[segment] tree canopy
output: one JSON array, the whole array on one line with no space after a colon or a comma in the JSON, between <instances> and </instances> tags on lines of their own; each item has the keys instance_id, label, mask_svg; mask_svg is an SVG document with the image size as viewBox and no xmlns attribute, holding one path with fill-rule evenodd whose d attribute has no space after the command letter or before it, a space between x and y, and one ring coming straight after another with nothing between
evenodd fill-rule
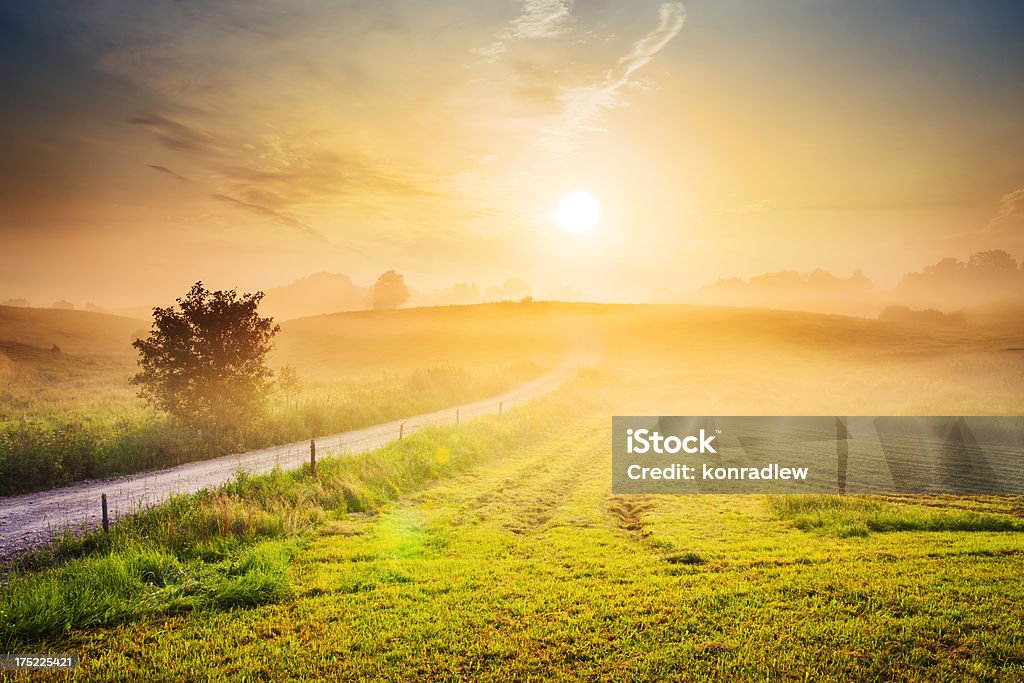
<instances>
[{"instance_id":1,"label":"tree canopy","mask_svg":"<svg viewBox=\"0 0 1024 683\"><path fill-rule=\"evenodd\" d=\"M260 317L258 309L263 293L240 294L235 290L209 291L198 281L184 298L177 299L177 306L153 308L154 324L147 338L136 340L133 345L140 353L140 370L130 381L140 387L140 396L185 424L217 432L231 431L239 427L261 410L270 386L271 371L265 362L279 328L270 317Z\"/></svg>"},{"instance_id":2,"label":"tree canopy","mask_svg":"<svg viewBox=\"0 0 1024 683\"><path fill-rule=\"evenodd\" d=\"M410 293L402 275L393 270L389 270L381 275L373 286L373 309L397 309L409 299Z\"/></svg>"}]
</instances>

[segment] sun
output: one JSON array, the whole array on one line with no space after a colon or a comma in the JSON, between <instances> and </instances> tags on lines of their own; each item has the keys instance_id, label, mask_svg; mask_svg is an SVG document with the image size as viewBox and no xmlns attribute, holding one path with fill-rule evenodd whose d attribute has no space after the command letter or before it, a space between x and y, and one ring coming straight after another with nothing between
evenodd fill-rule
<instances>
[{"instance_id":1,"label":"sun","mask_svg":"<svg viewBox=\"0 0 1024 683\"><path fill-rule=\"evenodd\" d=\"M600 216L600 206L596 198L588 192L577 190L567 194L560 200L555 213L559 225L567 231L577 234L587 234L593 231L596 226Z\"/></svg>"}]
</instances>

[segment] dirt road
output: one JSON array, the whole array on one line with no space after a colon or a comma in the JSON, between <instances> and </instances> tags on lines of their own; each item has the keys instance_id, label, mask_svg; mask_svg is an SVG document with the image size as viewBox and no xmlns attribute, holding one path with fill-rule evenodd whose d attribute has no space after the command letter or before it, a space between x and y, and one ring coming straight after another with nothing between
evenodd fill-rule
<instances>
[{"instance_id":1,"label":"dirt road","mask_svg":"<svg viewBox=\"0 0 1024 683\"><path fill-rule=\"evenodd\" d=\"M266 473L277 467L285 470L298 468L309 460L309 441L305 441L225 456L210 460L185 464L171 468L101 480L87 481L54 490L0 498L0 561L9 560L21 552L50 543L55 535L68 528L88 529L99 526L101 517L101 494L107 494L109 513L112 519L161 502L173 494L191 493L227 482L240 470L255 474ZM378 448L399 437L400 428L407 435L427 426L455 423L456 419L465 420L511 408L553 391L562 384L577 366L568 362L543 376L488 399L353 431L317 438L316 443L318 455L343 455L369 451Z\"/></svg>"}]
</instances>

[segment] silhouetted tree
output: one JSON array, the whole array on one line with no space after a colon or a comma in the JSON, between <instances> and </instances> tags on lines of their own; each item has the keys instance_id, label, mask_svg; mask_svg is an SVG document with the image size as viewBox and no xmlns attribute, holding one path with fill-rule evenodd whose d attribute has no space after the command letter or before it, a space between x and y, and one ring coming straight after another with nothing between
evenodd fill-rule
<instances>
[{"instance_id":1,"label":"silhouetted tree","mask_svg":"<svg viewBox=\"0 0 1024 683\"><path fill-rule=\"evenodd\" d=\"M1004 250L996 249L976 253L965 263L951 257L943 259L936 264L924 267L921 271L906 274L897 290L906 302L927 303L948 309L953 306L976 306L995 303L1020 301L1020 292L1024 290L1024 279L1015 258Z\"/></svg>"},{"instance_id":2,"label":"silhouetted tree","mask_svg":"<svg viewBox=\"0 0 1024 683\"><path fill-rule=\"evenodd\" d=\"M1009 253L1003 250L991 250L989 251L979 252L970 257L967 267L969 270L996 273L1015 271L1017 268L1017 262Z\"/></svg>"},{"instance_id":3,"label":"silhouetted tree","mask_svg":"<svg viewBox=\"0 0 1024 683\"><path fill-rule=\"evenodd\" d=\"M60 300L52 303L52 308L56 309L67 310L74 310L75 306L72 302L65 300Z\"/></svg>"},{"instance_id":4,"label":"silhouetted tree","mask_svg":"<svg viewBox=\"0 0 1024 683\"><path fill-rule=\"evenodd\" d=\"M198 281L184 298L177 299L177 307L153 308L154 324L147 338L136 340L133 345L140 353L140 371L131 379L131 383L140 386L140 395L152 405L169 413L183 423L217 433L236 429L262 407L270 386L271 371L265 363L274 336L281 328L269 317L261 317L257 311L263 292L239 295L236 290L209 291Z\"/></svg>"},{"instance_id":5,"label":"silhouetted tree","mask_svg":"<svg viewBox=\"0 0 1024 683\"><path fill-rule=\"evenodd\" d=\"M29 307L30 303L27 299L21 298L15 298L11 299L8 299L0 303L0 305L6 306L17 307Z\"/></svg>"},{"instance_id":6,"label":"silhouetted tree","mask_svg":"<svg viewBox=\"0 0 1024 683\"><path fill-rule=\"evenodd\" d=\"M402 275L393 270L389 270L380 276L372 288L374 309L397 309L409 299L410 293Z\"/></svg>"}]
</instances>

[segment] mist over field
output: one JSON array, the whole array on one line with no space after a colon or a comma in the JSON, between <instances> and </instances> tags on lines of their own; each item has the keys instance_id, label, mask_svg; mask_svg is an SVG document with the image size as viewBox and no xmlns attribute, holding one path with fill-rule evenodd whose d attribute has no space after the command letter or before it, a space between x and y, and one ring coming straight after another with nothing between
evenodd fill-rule
<instances>
[{"instance_id":1,"label":"mist over field","mask_svg":"<svg viewBox=\"0 0 1024 683\"><path fill-rule=\"evenodd\" d=\"M1024 505L996 475L1015 474L1024 408L1024 3L905 2L465 0L301 3L273 0L60 0L0 5L0 498L0 671L24 681L40 666L69 681L178 680L994 681L1024 679ZM630 464L658 479L701 461L736 484L776 476L784 457L824 453L829 462L777 493L676 493L622 487L615 415L702 432L669 435L707 451ZM714 417L763 417L749 433L721 434ZM866 472L900 488L847 488L847 472ZM971 432L964 416L992 416L1000 441ZM778 423L799 434L789 443L772 430ZM727 448L756 459L741 469Z\"/></svg>"}]
</instances>

